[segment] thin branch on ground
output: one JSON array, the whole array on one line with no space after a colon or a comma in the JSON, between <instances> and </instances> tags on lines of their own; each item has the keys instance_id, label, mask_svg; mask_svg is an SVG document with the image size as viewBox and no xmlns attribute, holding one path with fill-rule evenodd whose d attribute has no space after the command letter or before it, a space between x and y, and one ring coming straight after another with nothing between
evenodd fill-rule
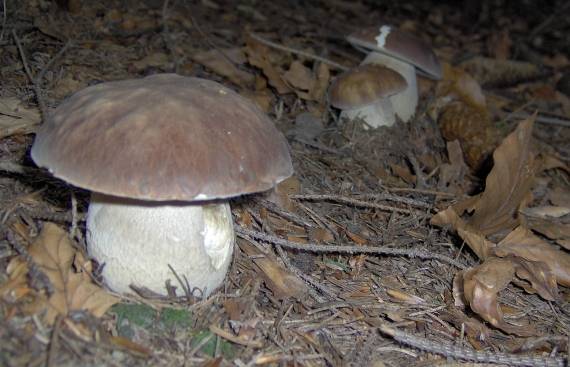
<instances>
[{"instance_id":1,"label":"thin branch on ground","mask_svg":"<svg viewBox=\"0 0 570 367\"><path fill-rule=\"evenodd\" d=\"M364 201L344 196L339 195L323 194L314 194L312 195L292 195L291 198L297 200L325 201L331 201L351 205L358 207L371 208L392 212L407 214L413 214L418 212L416 211L381 204Z\"/></svg>"},{"instance_id":2,"label":"thin branch on ground","mask_svg":"<svg viewBox=\"0 0 570 367\"><path fill-rule=\"evenodd\" d=\"M295 54L324 63L339 70L344 71L349 70L349 67L340 64L328 59L300 50L278 44L274 42L268 40L255 33L251 32L250 31L249 36L255 40L267 46L283 51Z\"/></svg>"},{"instance_id":3,"label":"thin branch on ground","mask_svg":"<svg viewBox=\"0 0 570 367\"><path fill-rule=\"evenodd\" d=\"M526 355L511 354L499 352L478 351L442 341L438 342L425 338L413 335L383 324L378 328L382 333L391 337L398 342L421 350L427 352L441 355L446 357L483 363L494 363L502 365L536 367L562 367L567 366L567 359L562 357L546 357Z\"/></svg>"},{"instance_id":4,"label":"thin branch on ground","mask_svg":"<svg viewBox=\"0 0 570 367\"><path fill-rule=\"evenodd\" d=\"M12 35L16 44L26 74L32 86L43 119L45 120L47 116L47 106L42 96L41 83L48 69L68 50L71 45L70 41L66 43L62 49L49 61L37 75L38 76L34 77L29 67L25 53L19 38L14 30L12 30Z\"/></svg>"},{"instance_id":5,"label":"thin branch on ground","mask_svg":"<svg viewBox=\"0 0 570 367\"><path fill-rule=\"evenodd\" d=\"M2 1L3 7L3 11L2 26L1 26L2 28L0 32L0 42L2 42L5 32L7 17L7 7L6 0L4 0Z\"/></svg>"},{"instance_id":6,"label":"thin branch on ground","mask_svg":"<svg viewBox=\"0 0 570 367\"><path fill-rule=\"evenodd\" d=\"M258 240L288 248L302 251L328 253L362 254L396 256L403 256L411 258L429 259L436 260L452 265L460 269L466 269L466 266L451 258L443 255L431 253L425 251L410 249L402 249L382 247L343 245L320 245L312 243L305 243L301 244L289 241L257 231L252 230L236 225L235 229L238 235L244 237L249 236Z\"/></svg>"}]
</instances>

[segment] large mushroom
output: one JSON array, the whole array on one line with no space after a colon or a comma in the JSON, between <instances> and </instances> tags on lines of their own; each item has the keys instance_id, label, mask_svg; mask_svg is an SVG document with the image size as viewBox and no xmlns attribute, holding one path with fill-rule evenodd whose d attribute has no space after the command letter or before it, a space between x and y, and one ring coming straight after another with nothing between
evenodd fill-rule
<instances>
[{"instance_id":1,"label":"large mushroom","mask_svg":"<svg viewBox=\"0 0 570 367\"><path fill-rule=\"evenodd\" d=\"M416 69L422 74L430 78L438 80L442 78L442 69L438 59L431 48L422 41L402 31L384 24L382 27L367 28L356 32L348 36L347 40L354 46L368 52L362 64L378 64L383 65L396 71L404 77L408 85L407 90L390 98L397 116L405 122L409 121L414 116L418 101L418 95L416 73Z\"/></svg>"},{"instance_id":2,"label":"large mushroom","mask_svg":"<svg viewBox=\"0 0 570 367\"><path fill-rule=\"evenodd\" d=\"M329 89L328 99L331 105L342 110L340 117L355 118L362 118L367 125L372 128L383 126L392 126L395 122L395 115L390 97L402 92L406 89L407 84L404 78L398 73L389 68L373 64L366 64L347 71L336 77Z\"/></svg>"},{"instance_id":3,"label":"large mushroom","mask_svg":"<svg viewBox=\"0 0 570 367\"><path fill-rule=\"evenodd\" d=\"M201 290L196 296L207 296L222 283L230 263L234 242L234 234L228 198L267 190L291 175L293 171L287 143L269 118L252 103L231 90L213 81L170 74L161 74L140 79L104 83L89 87L73 95L59 106L38 131L31 153L33 159L40 166L48 168L53 175L79 187L93 191L87 218L87 250L103 267L102 274L106 283L113 291L130 294L132 285L166 295L166 281L180 289L178 279L187 280L191 288Z\"/></svg>"}]
</instances>

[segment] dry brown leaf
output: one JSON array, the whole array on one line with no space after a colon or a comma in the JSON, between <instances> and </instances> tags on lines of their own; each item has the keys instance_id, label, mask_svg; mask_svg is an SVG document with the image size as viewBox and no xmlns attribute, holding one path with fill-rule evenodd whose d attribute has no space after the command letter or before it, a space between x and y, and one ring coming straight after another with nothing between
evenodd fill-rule
<instances>
[{"instance_id":1,"label":"dry brown leaf","mask_svg":"<svg viewBox=\"0 0 570 367\"><path fill-rule=\"evenodd\" d=\"M275 88L279 94L286 94L292 92L291 88L284 82L281 76L284 73L276 66L274 66L268 56L271 53L268 47L249 37L246 42L246 48L245 50L250 64L261 69L268 80L269 84Z\"/></svg>"},{"instance_id":2,"label":"dry brown leaf","mask_svg":"<svg viewBox=\"0 0 570 367\"><path fill-rule=\"evenodd\" d=\"M394 174L402 179L407 183L415 183L415 176L411 171L409 167L405 166L395 163L389 163L391 169Z\"/></svg>"},{"instance_id":3,"label":"dry brown leaf","mask_svg":"<svg viewBox=\"0 0 570 367\"><path fill-rule=\"evenodd\" d=\"M459 275L463 281L463 295L473 311L494 326L508 333L523 336L535 335L535 331L529 327L519 327L507 324L504 320L502 311L497 300L498 293L504 289L513 279L515 275L515 267L509 259L505 259L490 257L482 264L464 271Z\"/></svg>"},{"instance_id":4,"label":"dry brown leaf","mask_svg":"<svg viewBox=\"0 0 570 367\"><path fill-rule=\"evenodd\" d=\"M145 347L126 338L119 336L109 336L109 342L121 349L127 350L141 357L148 357L153 353L149 349Z\"/></svg>"},{"instance_id":5,"label":"dry brown leaf","mask_svg":"<svg viewBox=\"0 0 570 367\"><path fill-rule=\"evenodd\" d=\"M241 250L245 252L249 256L264 255L264 257L253 258L253 262L262 270L261 274L265 281L267 286L273 293L276 298L283 299L293 297L300 300L309 292L304 282L295 275L287 270L268 254L263 254L252 245L244 240L238 239L238 243Z\"/></svg>"},{"instance_id":6,"label":"dry brown leaf","mask_svg":"<svg viewBox=\"0 0 570 367\"><path fill-rule=\"evenodd\" d=\"M323 102L325 100L327 92L331 77L329 68L326 64L322 63L318 67L316 73L316 80L312 88L309 92L311 99L319 102Z\"/></svg>"},{"instance_id":7,"label":"dry brown leaf","mask_svg":"<svg viewBox=\"0 0 570 367\"><path fill-rule=\"evenodd\" d=\"M315 79L310 69L304 66L300 61L296 60L291 63L289 68L282 77L294 88L302 91L307 92L312 89L315 83Z\"/></svg>"},{"instance_id":8,"label":"dry brown leaf","mask_svg":"<svg viewBox=\"0 0 570 367\"><path fill-rule=\"evenodd\" d=\"M452 193L459 195L464 194L467 190L468 181L465 177L469 170L463 158L463 152L460 144L458 140L447 142L447 149L449 161L451 163L445 163L440 165L438 188L439 191L442 191Z\"/></svg>"},{"instance_id":9,"label":"dry brown leaf","mask_svg":"<svg viewBox=\"0 0 570 367\"><path fill-rule=\"evenodd\" d=\"M518 227L500 242L495 249L496 255L502 257L512 255L520 257L532 262L542 262L548 265L555 277L558 283L565 286L570 286L570 254L560 250L535 235L529 230L522 227Z\"/></svg>"},{"instance_id":10,"label":"dry brown leaf","mask_svg":"<svg viewBox=\"0 0 570 367\"><path fill-rule=\"evenodd\" d=\"M295 195L299 193L301 189L301 184L298 178L294 175L277 184L272 190L270 190L267 194L266 198L283 209L293 212L297 210L295 203L290 197L291 195Z\"/></svg>"},{"instance_id":11,"label":"dry brown leaf","mask_svg":"<svg viewBox=\"0 0 570 367\"><path fill-rule=\"evenodd\" d=\"M530 142L531 142L534 116L520 123L516 129L504 139L500 146L493 153L494 165L486 180L485 190L474 207L474 213L466 222L485 235L495 234L500 231L513 229L518 223L516 215L521 205L529 193L533 183L536 167L534 163L534 154L531 150Z\"/></svg>"},{"instance_id":12,"label":"dry brown leaf","mask_svg":"<svg viewBox=\"0 0 570 367\"><path fill-rule=\"evenodd\" d=\"M512 41L510 37L508 29L504 29L499 32L492 32L488 46L490 56L491 55L498 60L508 60L510 57L510 50L512 45Z\"/></svg>"},{"instance_id":13,"label":"dry brown leaf","mask_svg":"<svg viewBox=\"0 0 570 367\"><path fill-rule=\"evenodd\" d=\"M67 232L52 223L45 223L40 234L29 248L29 253L33 260L49 279L53 286L53 293L48 300L48 309L45 320L48 324L52 324L58 314L65 316L71 311L78 310L85 310L97 317L102 316L108 308L120 300L93 283L89 275L80 269L76 272L72 265L77 252L72 246Z\"/></svg>"},{"instance_id":14,"label":"dry brown leaf","mask_svg":"<svg viewBox=\"0 0 570 367\"><path fill-rule=\"evenodd\" d=\"M267 89L262 91L251 91L245 90L239 93L248 98L254 102L263 112L268 113L272 111L273 94Z\"/></svg>"},{"instance_id":15,"label":"dry brown leaf","mask_svg":"<svg viewBox=\"0 0 570 367\"><path fill-rule=\"evenodd\" d=\"M156 52L151 54L150 54L139 60L132 63L133 68L134 67L135 71L140 72L150 67L154 67L158 68L167 66L170 61L170 59L168 55L164 53L160 52Z\"/></svg>"},{"instance_id":16,"label":"dry brown leaf","mask_svg":"<svg viewBox=\"0 0 570 367\"><path fill-rule=\"evenodd\" d=\"M239 69L236 65L240 65L245 64L246 60L245 54L241 48L228 48L224 49L215 49L196 53L192 55L192 59L196 62L202 65L216 74L220 75L227 78L234 83L243 87L247 87L252 86L255 80L255 76L243 70Z\"/></svg>"},{"instance_id":17,"label":"dry brown leaf","mask_svg":"<svg viewBox=\"0 0 570 367\"><path fill-rule=\"evenodd\" d=\"M0 99L0 139L9 136L19 134L28 134L34 132L37 125L40 123L41 119L39 111L37 108L28 107L21 101L17 98L13 97L4 97Z\"/></svg>"},{"instance_id":18,"label":"dry brown leaf","mask_svg":"<svg viewBox=\"0 0 570 367\"><path fill-rule=\"evenodd\" d=\"M484 348L484 343L488 340L491 333L488 327L481 321L475 318L466 316L459 308L450 305L443 310L440 316L443 320L452 323L458 330L464 330L466 336L470 343L476 350L480 350Z\"/></svg>"},{"instance_id":19,"label":"dry brown leaf","mask_svg":"<svg viewBox=\"0 0 570 367\"><path fill-rule=\"evenodd\" d=\"M509 258L515 265L515 269L517 277L530 283L516 282L516 284L522 287L528 293L532 294L537 293L546 300L555 301L559 298L556 278L550 268L546 263L533 261L529 261L521 257L517 257L509 256Z\"/></svg>"},{"instance_id":20,"label":"dry brown leaf","mask_svg":"<svg viewBox=\"0 0 570 367\"><path fill-rule=\"evenodd\" d=\"M424 304L425 300L420 297L395 289L386 289L386 293L391 297L397 300L405 303L417 305L418 304Z\"/></svg>"},{"instance_id":21,"label":"dry brown leaf","mask_svg":"<svg viewBox=\"0 0 570 367\"><path fill-rule=\"evenodd\" d=\"M358 245L364 245L368 242L366 238L351 231L345 228L343 228L344 231L347 237L349 238Z\"/></svg>"},{"instance_id":22,"label":"dry brown leaf","mask_svg":"<svg viewBox=\"0 0 570 367\"><path fill-rule=\"evenodd\" d=\"M540 233L551 239L558 240L570 240L570 207L552 206L542 206L544 207L527 208L521 211L522 216L524 220L524 226L532 230Z\"/></svg>"},{"instance_id":23,"label":"dry brown leaf","mask_svg":"<svg viewBox=\"0 0 570 367\"><path fill-rule=\"evenodd\" d=\"M324 228L313 228L309 230L309 237L312 241L319 242L330 242L334 241L334 237L332 233L328 230Z\"/></svg>"},{"instance_id":24,"label":"dry brown leaf","mask_svg":"<svg viewBox=\"0 0 570 367\"><path fill-rule=\"evenodd\" d=\"M481 111L486 111L486 100L480 85L469 73L462 69L454 67L447 63L443 63L443 80L438 84L437 91L437 96L441 98L444 97L454 96L471 107Z\"/></svg>"},{"instance_id":25,"label":"dry brown leaf","mask_svg":"<svg viewBox=\"0 0 570 367\"><path fill-rule=\"evenodd\" d=\"M468 225L466 225L460 228L457 228L457 233L469 246L476 254L480 259L485 259L492 254L492 250L496 245L492 242L487 240L484 235Z\"/></svg>"},{"instance_id":26,"label":"dry brown leaf","mask_svg":"<svg viewBox=\"0 0 570 367\"><path fill-rule=\"evenodd\" d=\"M559 206L570 207L570 191L566 189L559 187L557 187L552 190L549 191L547 195L549 201L554 205Z\"/></svg>"}]
</instances>

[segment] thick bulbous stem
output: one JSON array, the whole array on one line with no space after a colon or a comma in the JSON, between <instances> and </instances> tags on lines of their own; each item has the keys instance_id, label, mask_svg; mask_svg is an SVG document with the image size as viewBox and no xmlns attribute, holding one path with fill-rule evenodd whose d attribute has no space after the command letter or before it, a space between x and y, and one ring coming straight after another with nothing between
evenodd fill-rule
<instances>
[{"instance_id":1,"label":"thick bulbous stem","mask_svg":"<svg viewBox=\"0 0 570 367\"><path fill-rule=\"evenodd\" d=\"M227 202L200 205L184 202L153 202L121 198L94 193L89 208L87 219L87 242L89 254L103 266L102 277L109 288L120 293L133 293L130 285L147 288L159 294L166 295L166 281L177 288L177 295L184 295L183 288L172 270L195 291L193 295L206 297L222 284L231 261L235 239L230 208Z\"/></svg>"}]
</instances>

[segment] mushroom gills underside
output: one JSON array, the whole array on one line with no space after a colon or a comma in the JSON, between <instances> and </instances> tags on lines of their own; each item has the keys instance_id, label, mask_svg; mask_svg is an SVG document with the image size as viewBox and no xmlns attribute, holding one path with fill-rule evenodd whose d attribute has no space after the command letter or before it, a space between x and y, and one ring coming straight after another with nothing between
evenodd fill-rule
<instances>
[{"instance_id":1,"label":"mushroom gills underside","mask_svg":"<svg viewBox=\"0 0 570 367\"><path fill-rule=\"evenodd\" d=\"M167 295L166 282L176 287L177 296L184 295L183 288L177 279L187 280L191 290L195 290L193 295L206 297L222 284L231 261L235 239L230 208L228 202L220 202L204 205L200 205L186 202L152 202L120 198L93 192L87 218L87 243L89 255L96 259L103 266L102 275L106 285L117 293L132 293L131 284L139 288L143 287L162 295ZM170 268L176 272L178 279Z\"/></svg>"},{"instance_id":2,"label":"mushroom gills underside","mask_svg":"<svg viewBox=\"0 0 570 367\"><path fill-rule=\"evenodd\" d=\"M415 114L416 108L418 104L418 96L416 71L414 66L400 60L378 52L370 52L362 62L362 64L377 64L385 66L397 72L403 76L408 85L405 91L394 95L389 98L392 103L395 114L404 122L408 122Z\"/></svg>"}]
</instances>

